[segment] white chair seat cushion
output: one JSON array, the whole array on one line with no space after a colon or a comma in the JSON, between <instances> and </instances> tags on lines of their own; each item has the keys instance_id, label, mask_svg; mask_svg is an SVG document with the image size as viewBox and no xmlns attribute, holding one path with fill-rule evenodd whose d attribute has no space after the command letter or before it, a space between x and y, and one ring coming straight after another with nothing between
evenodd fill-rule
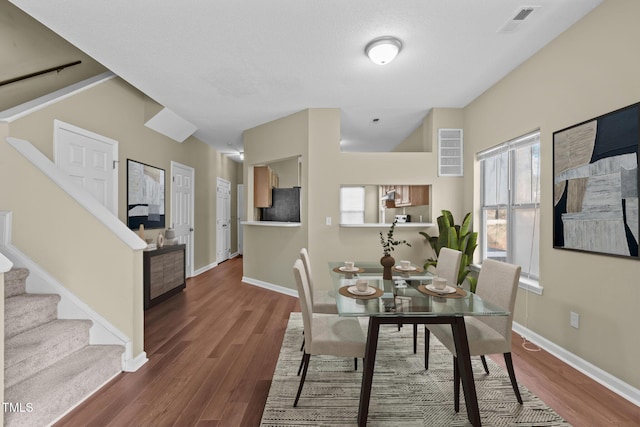
<instances>
[{"instance_id":1,"label":"white chair seat cushion","mask_svg":"<svg viewBox=\"0 0 640 427\"><path fill-rule=\"evenodd\" d=\"M338 314L335 297L335 291L318 290L314 290L313 295L313 312L317 313L334 314Z\"/></svg>"},{"instance_id":2,"label":"white chair seat cushion","mask_svg":"<svg viewBox=\"0 0 640 427\"><path fill-rule=\"evenodd\" d=\"M470 354L472 356L506 353L511 351L511 345L510 340L505 340L502 335L481 321L474 317L465 317L465 322ZM451 325L445 324L426 325L427 327L436 338L446 346L453 355L456 355L452 334Z\"/></svg>"},{"instance_id":3,"label":"white chair seat cushion","mask_svg":"<svg viewBox=\"0 0 640 427\"><path fill-rule=\"evenodd\" d=\"M305 350L312 355L330 355L363 358L365 353L366 336L357 318L348 318L331 315L314 314L312 325L312 337L310 345Z\"/></svg>"}]
</instances>

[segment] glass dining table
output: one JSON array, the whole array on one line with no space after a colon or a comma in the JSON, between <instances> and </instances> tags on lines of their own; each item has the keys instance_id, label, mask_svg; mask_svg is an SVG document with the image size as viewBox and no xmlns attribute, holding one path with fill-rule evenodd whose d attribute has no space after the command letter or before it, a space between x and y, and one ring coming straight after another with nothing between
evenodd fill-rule
<instances>
[{"instance_id":1,"label":"glass dining table","mask_svg":"<svg viewBox=\"0 0 640 427\"><path fill-rule=\"evenodd\" d=\"M358 427L366 426L367 422L380 325L386 324L411 325L415 328L420 324L451 324L457 355L457 362L462 384L468 418L471 424L477 427L481 424L464 320L464 316L505 316L510 313L503 308L482 300L476 295L458 288L447 288L446 293L436 290L431 286L432 274L423 271L421 267L413 266L401 270L399 266L393 267L392 280L382 280L383 269L379 262L355 262L354 267L347 269L342 262L329 262L329 268L335 291L338 315L348 317L369 317L368 330L358 414ZM357 280L366 280L371 288L366 292L359 292L355 286Z\"/></svg>"}]
</instances>

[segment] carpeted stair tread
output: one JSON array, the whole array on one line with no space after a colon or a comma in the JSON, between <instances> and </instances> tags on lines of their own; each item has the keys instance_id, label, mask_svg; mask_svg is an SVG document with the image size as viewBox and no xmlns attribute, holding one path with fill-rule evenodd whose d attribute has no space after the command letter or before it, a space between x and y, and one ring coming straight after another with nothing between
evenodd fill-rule
<instances>
[{"instance_id":1,"label":"carpeted stair tread","mask_svg":"<svg viewBox=\"0 0 640 427\"><path fill-rule=\"evenodd\" d=\"M5 387L9 387L33 375L40 370L49 366L61 359L89 344L89 330L92 325L92 320L76 320L64 319L62 320L55 320L24 332L7 339L5 343Z\"/></svg>"},{"instance_id":2,"label":"carpeted stair tread","mask_svg":"<svg viewBox=\"0 0 640 427\"><path fill-rule=\"evenodd\" d=\"M25 268L13 268L4 274L4 278L5 294L5 298L9 298L21 294L25 292L25 285L26 279L29 274L29 270Z\"/></svg>"},{"instance_id":3,"label":"carpeted stair tread","mask_svg":"<svg viewBox=\"0 0 640 427\"><path fill-rule=\"evenodd\" d=\"M57 305L60 300L60 296L56 294L21 294L5 299L5 339L14 336L27 330L49 322L57 318Z\"/></svg>"},{"instance_id":4,"label":"carpeted stair tread","mask_svg":"<svg viewBox=\"0 0 640 427\"><path fill-rule=\"evenodd\" d=\"M33 412L5 412L5 426L43 426L51 423L87 397L106 382L121 371L121 356L124 350L123 346L109 345L90 345L66 357L47 368L25 380L5 390L4 400L8 402L25 402L32 403Z\"/></svg>"}]
</instances>

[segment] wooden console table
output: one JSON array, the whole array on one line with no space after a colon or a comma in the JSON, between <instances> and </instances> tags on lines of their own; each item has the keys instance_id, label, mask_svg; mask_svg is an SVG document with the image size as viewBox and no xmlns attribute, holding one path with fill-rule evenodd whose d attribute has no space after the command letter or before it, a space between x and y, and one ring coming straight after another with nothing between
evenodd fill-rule
<instances>
[{"instance_id":1,"label":"wooden console table","mask_svg":"<svg viewBox=\"0 0 640 427\"><path fill-rule=\"evenodd\" d=\"M162 248L143 252L144 270L144 308L145 310L170 297L182 291L186 287L185 270L185 244L169 245Z\"/></svg>"}]
</instances>

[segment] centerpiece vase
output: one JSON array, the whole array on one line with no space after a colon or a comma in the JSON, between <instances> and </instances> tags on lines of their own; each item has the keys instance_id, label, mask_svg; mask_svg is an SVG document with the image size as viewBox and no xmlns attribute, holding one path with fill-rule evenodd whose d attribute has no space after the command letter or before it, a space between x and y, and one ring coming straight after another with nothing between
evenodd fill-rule
<instances>
[{"instance_id":1,"label":"centerpiece vase","mask_svg":"<svg viewBox=\"0 0 640 427\"><path fill-rule=\"evenodd\" d=\"M383 267L383 280L392 280L392 268L395 264L395 259L389 255L384 255L380 260L380 262Z\"/></svg>"}]
</instances>

